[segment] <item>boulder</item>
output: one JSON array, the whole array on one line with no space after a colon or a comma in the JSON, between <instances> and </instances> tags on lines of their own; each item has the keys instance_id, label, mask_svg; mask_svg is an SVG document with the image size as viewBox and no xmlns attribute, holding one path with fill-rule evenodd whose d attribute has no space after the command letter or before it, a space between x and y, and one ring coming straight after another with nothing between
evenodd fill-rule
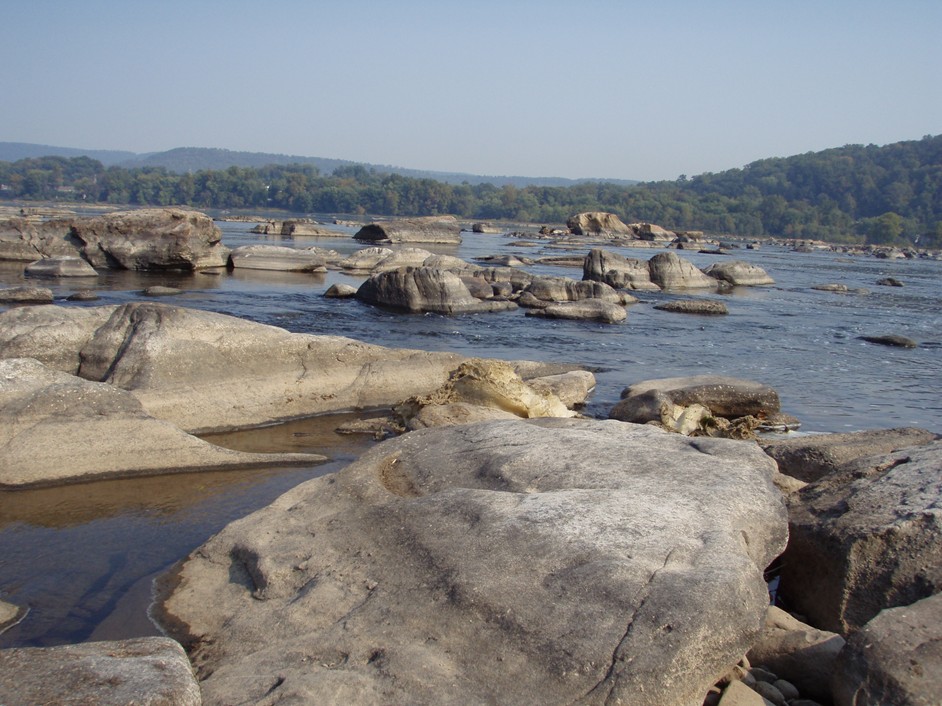
<instances>
[{"instance_id":1,"label":"boulder","mask_svg":"<svg viewBox=\"0 0 942 706\"><path fill-rule=\"evenodd\" d=\"M499 703L677 705L697 704L716 679L737 663L759 633L768 602L762 571L785 543L785 510L771 480L775 464L755 446L719 440L690 440L651 428L597 420L545 419L498 421L417 431L379 444L341 472L301 484L261 511L229 525L184 561L156 610L161 623L190 647L206 703L256 703L265 698L283 703L436 704Z\"/></svg>"},{"instance_id":2,"label":"boulder","mask_svg":"<svg viewBox=\"0 0 942 706\"><path fill-rule=\"evenodd\" d=\"M328 298L354 298L357 292L357 288L351 285L343 283L334 283L325 291L324 296Z\"/></svg>"},{"instance_id":3,"label":"boulder","mask_svg":"<svg viewBox=\"0 0 942 706\"><path fill-rule=\"evenodd\" d=\"M159 285L155 285L146 288L141 291L141 295L149 297L163 297L176 296L182 294L184 291L176 287Z\"/></svg>"},{"instance_id":4,"label":"boulder","mask_svg":"<svg viewBox=\"0 0 942 706\"><path fill-rule=\"evenodd\" d=\"M244 269L269 270L296 272L326 272L325 260L316 251L262 244L241 246L232 250L229 256L229 267Z\"/></svg>"},{"instance_id":5,"label":"boulder","mask_svg":"<svg viewBox=\"0 0 942 706\"><path fill-rule=\"evenodd\" d=\"M599 299L588 299L580 301L568 301L553 303L541 308L531 308L527 310L526 316L534 316L553 319L590 320L606 323L619 323L627 319L627 312L623 305Z\"/></svg>"},{"instance_id":6,"label":"boulder","mask_svg":"<svg viewBox=\"0 0 942 706\"><path fill-rule=\"evenodd\" d=\"M342 259L338 264L340 268L353 274L369 274L377 264L394 253L393 249L382 247L369 247L357 251L346 258Z\"/></svg>"},{"instance_id":7,"label":"boulder","mask_svg":"<svg viewBox=\"0 0 942 706\"><path fill-rule=\"evenodd\" d=\"M35 261L26 266L25 275L39 277L98 277L97 271L82 258L74 256L60 256L47 258Z\"/></svg>"},{"instance_id":8,"label":"boulder","mask_svg":"<svg viewBox=\"0 0 942 706\"><path fill-rule=\"evenodd\" d=\"M575 370L559 374L539 377L528 379L527 383L535 390L554 394L570 409L583 406L589 396L596 386L596 378L591 372L584 370Z\"/></svg>"},{"instance_id":9,"label":"boulder","mask_svg":"<svg viewBox=\"0 0 942 706\"><path fill-rule=\"evenodd\" d=\"M780 409L779 397L775 390L761 383L732 377L713 375L694 376L649 380L635 383L623 390L622 399L610 412L611 418L640 423L660 420L661 402L665 401L684 407L694 404L702 405L709 409L714 415L731 419L748 416L762 416L778 413Z\"/></svg>"},{"instance_id":10,"label":"boulder","mask_svg":"<svg viewBox=\"0 0 942 706\"><path fill-rule=\"evenodd\" d=\"M620 220L616 215L605 212L583 212L570 217L566 224L568 229L575 235L621 235L630 236L634 234L631 228Z\"/></svg>"},{"instance_id":11,"label":"boulder","mask_svg":"<svg viewBox=\"0 0 942 706\"><path fill-rule=\"evenodd\" d=\"M891 277L886 277L878 280L876 284L880 286L898 287L902 287L904 286L903 282L895 278Z\"/></svg>"},{"instance_id":12,"label":"boulder","mask_svg":"<svg viewBox=\"0 0 942 706\"><path fill-rule=\"evenodd\" d=\"M583 269L583 280L603 282L616 289L625 289L651 291L661 289L651 281L649 268L646 262L633 258L629 259L619 254L596 248L591 250L584 260Z\"/></svg>"},{"instance_id":13,"label":"boulder","mask_svg":"<svg viewBox=\"0 0 942 706\"><path fill-rule=\"evenodd\" d=\"M866 288L851 288L844 284L838 283L831 283L827 284L815 285L810 288L813 290L845 294L866 295L870 293Z\"/></svg>"},{"instance_id":14,"label":"boulder","mask_svg":"<svg viewBox=\"0 0 942 706\"><path fill-rule=\"evenodd\" d=\"M353 237L358 240L372 242L407 243L436 243L457 244L461 242L460 225L454 216L430 216L430 217L402 219L372 223L361 228Z\"/></svg>"},{"instance_id":15,"label":"boulder","mask_svg":"<svg viewBox=\"0 0 942 706\"><path fill-rule=\"evenodd\" d=\"M54 296L52 290L44 287L24 286L17 286L19 287L0 288L0 304L51 304L54 300Z\"/></svg>"},{"instance_id":16,"label":"boulder","mask_svg":"<svg viewBox=\"0 0 942 706\"><path fill-rule=\"evenodd\" d=\"M802 489L790 506L790 542L782 560L781 590L787 601L814 626L843 634L859 628L884 609L912 603L942 590L942 519L938 510L942 489L942 441L937 441L887 454L857 459Z\"/></svg>"},{"instance_id":17,"label":"boulder","mask_svg":"<svg viewBox=\"0 0 942 706\"><path fill-rule=\"evenodd\" d=\"M656 254L648 261L648 265L651 281L662 289L717 288L717 280L704 274L691 263L672 252L668 251Z\"/></svg>"},{"instance_id":18,"label":"boulder","mask_svg":"<svg viewBox=\"0 0 942 706\"><path fill-rule=\"evenodd\" d=\"M813 482L834 471L844 464L864 457L889 453L913 446L923 445L940 438L937 434L918 428L896 428L846 433L808 435L795 438L763 441L761 445L764 451L777 461L781 473L808 482Z\"/></svg>"},{"instance_id":19,"label":"boulder","mask_svg":"<svg viewBox=\"0 0 942 706\"><path fill-rule=\"evenodd\" d=\"M309 220L301 220L294 219L284 221L281 226L281 235L288 237L344 237L343 233L325 228L319 224Z\"/></svg>"},{"instance_id":20,"label":"boulder","mask_svg":"<svg viewBox=\"0 0 942 706\"><path fill-rule=\"evenodd\" d=\"M657 242L670 242L677 236L674 232L667 230L658 225L645 222L630 224L629 228L639 240Z\"/></svg>"},{"instance_id":21,"label":"boulder","mask_svg":"<svg viewBox=\"0 0 942 706\"><path fill-rule=\"evenodd\" d=\"M725 315L729 313L726 304L722 302L713 300L705 300L701 299L697 300L685 299L687 300L676 300L654 305L654 309L677 313L685 313L707 315Z\"/></svg>"},{"instance_id":22,"label":"boulder","mask_svg":"<svg viewBox=\"0 0 942 706\"><path fill-rule=\"evenodd\" d=\"M382 272L373 275L357 290L357 298L368 303L414 312L431 312L445 314L472 313L516 309L516 304L506 301L483 301L473 296L461 278L453 272L423 267L402 267L395 270Z\"/></svg>"},{"instance_id":23,"label":"boulder","mask_svg":"<svg viewBox=\"0 0 942 706\"><path fill-rule=\"evenodd\" d=\"M0 470L0 489L88 481L107 477L149 475L174 472L298 464L312 465L327 460L321 456L305 454L253 454L217 447L147 414L132 394L108 384L91 382L47 367L32 358L0 359L0 446L4 451L4 461Z\"/></svg>"},{"instance_id":24,"label":"boulder","mask_svg":"<svg viewBox=\"0 0 942 706\"><path fill-rule=\"evenodd\" d=\"M75 307L44 306L40 307L22 307L9 310L0 314L0 358L14 358L27 357L36 359L48 366L74 375L78 374L81 361L81 351L92 339L98 329L108 321L116 307L112 306L92 307Z\"/></svg>"},{"instance_id":25,"label":"boulder","mask_svg":"<svg viewBox=\"0 0 942 706\"><path fill-rule=\"evenodd\" d=\"M726 688L717 706L767 706L771 703L754 690L740 681L732 681Z\"/></svg>"},{"instance_id":26,"label":"boulder","mask_svg":"<svg viewBox=\"0 0 942 706\"><path fill-rule=\"evenodd\" d=\"M766 616L764 630L747 654L750 663L763 665L780 677L789 681L797 687L801 694L823 702L829 701L831 697L831 678L835 670L836 658L846 642L836 633L818 630L803 623L776 606L770 606Z\"/></svg>"},{"instance_id":27,"label":"boulder","mask_svg":"<svg viewBox=\"0 0 942 706\"><path fill-rule=\"evenodd\" d=\"M894 347L909 348L918 348L918 343L910 338L899 335L891 334L886 335L867 335L858 337L862 340L872 343Z\"/></svg>"},{"instance_id":28,"label":"boulder","mask_svg":"<svg viewBox=\"0 0 942 706\"><path fill-rule=\"evenodd\" d=\"M571 301L581 301L589 299L595 299L615 303L621 303L621 296L610 285L597 281L577 280L565 277L538 276L533 278L525 290L542 301L560 302Z\"/></svg>"},{"instance_id":29,"label":"boulder","mask_svg":"<svg viewBox=\"0 0 942 706\"><path fill-rule=\"evenodd\" d=\"M129 640L87 643L38 648L16 648L0 650L0 704L86 704L99 706L199 706L202 702L200 690L184 650L177 642L164 637L144 637Z\"/></svg>"},{"instance_id":30,"label":"boulder","mask_svg":"<svg viewBox=\"0 0 942 706\"><path fill-rule=\"evenodd\" d=\"M148 208L130 211L118 211L97 216L65 218L36 223L18 219L0 224L0 259L36 260L37 253L44 258L59 256L80 256L94 267L139 270L193 270L208 267L225 266L229 250L221 244L221 233L210 217L195 211L170 208Z\"/></svg>"},{"instance_id":31,"label":"boulder","mask_svg":"<svg viewBox=\"0 0 942 706\"><path fill-rule=\"evenodd\" d=\"M0 599L0 634L6 629L20 620L24 611L17 606Z\"/></svg>"},{"instance_id":32,"label":"boulder","mask_svg":"<svg viewBox=\"0 0 942 706\"><path fill-rule=\"evenodd\" d=\"M905 704L915 706L937 706L942 694L942 594L935 594L911 605L883 610L859 630L848 638L846 647L839 654L833 676L833 693L835 706L855 706L861 704Z\"/></svg>"},{"instance_id":33,"label":"boulder","mask_svg":"<svg viewBox=\"0 0 942 706\"><path fill-rule=\"evenodd\" d=\"M88 289L84 289L74 292L67 297L66 296L67 301L74 301L81 302L96 301L100 299L99 295L96 291Z\"/></svg>"},{"instance_id":34,"label":"boulder","mask_svg":"<svg viewBox=\"0 0 942 706\"><path fill-rule=\"evenodd\" d=\"M704 272L708 276L727 282L735 286L773 285L774 281L765 270L756 265L738 260L711 264Z\"/></svg>"},{"instance_id":35,"label":"boulder","mask_svg":"<svg viewBox=\"0 0 942 706\"><path fill-rule=\"evenodd\" d=\"M394 249L373 247L361 250L342 260L339 265L342 269L355 273L372 274L394 270L400 267L422 267L434 254L425 249L408 247Z\"/></svg>"},{"instance_id":36,"label":"boulder","mask_svg":"<svg viewBox=\"0 0 942 706\"><path fill-rule=\"evenodd\" d=\"M220 431L262 425L327 412L391 407L412 395L435 390L462 360L460 355L381 347L342 337L299 334L229 316L153 302L137 302L99 310L108 316L82 344L95 308L36 307L29 318L19 319L12 310L0 314L0 357L10 357L6 350L13 349L17 356L49 356L67 363L80 359L78 374L88 380L107 382L133 393L150 415L173 423L191 433ZM48 345L57 340L82 347L50 353ZM18 320L17 334L4 343L6 321ZM45 317L39 309L50 309Z\"/></svg>"}]
</instances>

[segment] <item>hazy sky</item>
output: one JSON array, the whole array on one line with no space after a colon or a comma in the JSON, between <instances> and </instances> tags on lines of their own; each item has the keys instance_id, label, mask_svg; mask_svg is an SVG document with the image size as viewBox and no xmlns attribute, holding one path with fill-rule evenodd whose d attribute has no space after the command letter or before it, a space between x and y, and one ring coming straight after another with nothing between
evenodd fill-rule
<instances>
[{"instance_id":1,"label":"hazy sky","mask_svg":"<svg viewBox=\"0 0 942 706\"><path fill-rule=\"evenodd\" d=\"M884 144L942 132L942 0L544 0L376 0L161 0L3 0L0 47L0 140L143 152L193 146L337 158L423 169L506 175L666 179L741 166L767 156L784 156L852 143Z\"/></svg>"}]
</instances>

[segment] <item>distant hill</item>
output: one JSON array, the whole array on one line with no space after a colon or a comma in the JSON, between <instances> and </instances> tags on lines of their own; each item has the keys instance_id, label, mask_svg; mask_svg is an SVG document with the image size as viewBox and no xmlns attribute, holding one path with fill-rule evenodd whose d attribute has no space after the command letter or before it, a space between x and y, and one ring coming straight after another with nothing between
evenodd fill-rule
<instances>
[{"instance_id":1,"label":"distant hill","mask_svg":"<svg viewBox=\"0 0 942 706\"><path fill-rule=\"evenodd\" d=\"M126 168L161 167L171 172L182 174L206 170L224 170L231 166L253 168L270 165L311 164L323 174L331 174L337 167L360 166L385 174L396 174L412 178L427 179L453 184L467 183L473 185L488 183L498 186L512 185L521 188L528 186L564 187L589 182L602 182L628 186L639 182L635 180L591 179L571 179L556 177L488 176L452 172L439 172L357 162L347 160L268 153L247 152L213 148L182 147L160 152L139 154L130 152L99 150L89 150L22 143L0 142L0 161L14 162L20 159L48 156L74 157L86 156L99 161L106 166L121 166Z\"/></svg>"}]
</instances>

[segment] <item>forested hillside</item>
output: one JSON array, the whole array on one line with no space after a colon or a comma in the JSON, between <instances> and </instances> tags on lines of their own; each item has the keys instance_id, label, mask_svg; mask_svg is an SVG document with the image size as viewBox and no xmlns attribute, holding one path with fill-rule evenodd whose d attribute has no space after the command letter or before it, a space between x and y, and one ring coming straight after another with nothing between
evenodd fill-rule
<instances>
[{"instance_id":1,"label":"forested hillside","mask_svg":"<svg viewBox=\"0 0 942 706\"><path fill-rule=\"evenodd\" d=\"M592 182L568 187L456 184L380 172L360 166L341 166L324 175L313 165L273 165L177 174L160 167L127 168L107 167L90 158L47 157L0 163L0 199L79 201L139 205L183 204L208 209L284 210L304 214L361 214L395 216L450 214L469 219L562 223L575 212L594 210L612 211L626 221L651 221L672 229L694 229L745 236L771 235L822 239L838 242L914 242L927 247L942 247L942 135L880 147L854 145L791 157L760 160L739 169L664 182L625 185Z\"/></svg>"}]
</instances>

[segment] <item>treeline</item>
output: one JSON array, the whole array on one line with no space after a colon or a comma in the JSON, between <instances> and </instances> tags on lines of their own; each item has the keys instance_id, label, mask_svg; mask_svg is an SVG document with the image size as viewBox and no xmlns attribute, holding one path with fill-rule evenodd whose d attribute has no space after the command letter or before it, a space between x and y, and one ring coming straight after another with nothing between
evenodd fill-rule
<instances>
[{"instance_id":1,"label":"treeline","mask_svg":"<svg viewBox=\"0 0 942 706\"><path fill-rule=\"evenodd\" d=\"M574 213L596 210L613 212L627 222L650 221L672 229L747 236L769 235L821 239L834 242L915 243L929 247L942 247L942 135L880 147L855 145L792 157L760 160L741 169L629 186L600 182L566 187L453 184L374 171L361 166L343 166L324 176L311 164L200 171L178 175L161 168L107 168L90 158L47 157L0 163L0 199L80 201L144 206L185 205L205 209L283 210L299 214L364 214L394 216L452 214L462 219L505 220L539 223L561 223Z\"/></svg>"}]
</instances>

